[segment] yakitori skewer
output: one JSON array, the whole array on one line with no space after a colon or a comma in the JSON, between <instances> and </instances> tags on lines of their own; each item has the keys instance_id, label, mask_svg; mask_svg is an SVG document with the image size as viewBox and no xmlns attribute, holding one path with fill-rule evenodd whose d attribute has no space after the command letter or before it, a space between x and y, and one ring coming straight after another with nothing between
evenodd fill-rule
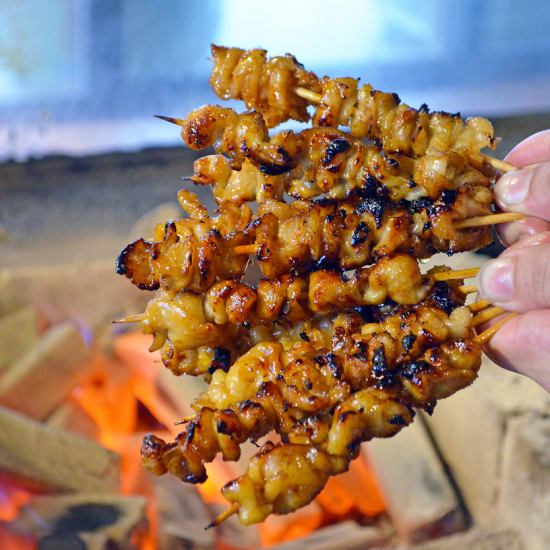
<instances>
[{"instance_id":1,"label":"yakitori skewer","mask_svg":"<svg viewBox=\"0 0 550 550\"><path fill-rule=\"evenodd\" d=\"M476 344L481 345L487 343L490 339L505 323L516 315L516 313L512 313L503 318L488 329L476 336L473 340ZM206 529L217 526L232 516L240 512L240 506L239 502L235 502L215 518L206 528ZM493 308L493 313L485 319L485 321L502 314L504 310L500 308ZM234 482L232 482L225 487L229 489L229 493L233 492L231 488ZM338 473L342 469L338 469L330 475L334 475L334 473ZM354 457L350 456L348 460L352 459ZM233 500L234 496L233 494L233 498L229 497L230 500ZM251 523L258 520L251 520ZM320 485L324 485L324 481ZM261 456L259 455L261 461Z\"/></svg>"},{"instance_id":2,"label":"yakitori skewer","mask_svg":"<svg viewBox=\"0 0 550 550\"><path fill-rule=\"evenodd\" d=\"M494 168L504 173L518 169L511 164L496 158L492 157L488 155L483 155L486 161ZM303 98L312 103L317 104L321 103L322 95L313 91L300 87L295 88L295 92L298 96ZM467 227L472 227L470 226L464 226Z\"/></svg>"},{"instance_id":3,"label":"yakitori skewer","mask_svg":"<svg viewBox=\"0 0 550 550\"><path fill-rule=\"evenodd\" d=\"M514 312L509 314L484 331L477 335L474 339L475 342L481 345L486 344L496 333L503 325L518 314Z\"/></svg>"},{"instance_id":4,"label":"yakitori skewer","mask_svg":"<svg viewBox=\"0 0 550 550\"><path fill-rule=\"evenodd\" d=\"M397 94L378 91L351 78L319 78L290 56L267 59L265 51L213 46L212 86L219 98L244 100L249 113L210 104L195 110L186 118L157 117L182 127L182 139L194 151L212 146L216 154L196 160L191 183L209 186L220 210L213 217L194 194L184 188L177 197L188 217L157 225L151 240L140 239L123 249L116 268L142 290L159 290L143 314L131 315L113 322L142 324L143 331L153 335L150 351L159 350L164 365L175 373L203 376L210 386L192 403L195 414L175 422L186 426L173 443L147 434L141 452L143 464L155 474L171 473L186 482L201 483L207 479L206 465L221 454L225 460L238 460L241 445L275 431L283 443L263 445L244 474L221 489L230 506L205 528L215 527L236 513L245 525L261 521L270 513L285 514L308 504L331 477L346 470L362 442L377 437L389 437L413 421L415 410L432 411L435 403L472 383L481 365L482 347L514 315L484 299L466 305L467 295L478 292L477 286L463 281L477 276L480 268L455 269L439 266L423 274L418 263L438 252L454 253L478 249L491 241L491 225L522 220L522 213L494 213L493 185L498 175L517 168L480 152L497 144L492 123L481 117L462 118L459 113L431 112L425 104L416 110L402 103ZM289 119L307 122L314 103L313 127L300 132L283 131L271 136L268 130ZM254 286L246 282L250 255L255 255L263 279ZM245 204L256 201L255 211Z\"/></svg>"},{"instance_id":5,"label":"yakitori skewer","mask_svg":"<svg viewBox=\"0 0 550 550\"><path fill-rule=\"evenodd\" d=\"M489 225L495 225L503 223L508 223L520 220L524 218L524 215L520 213L510 212L503 213L500 213L470 218L454 223L454 228L459 229L477 227Z\"/></svg>"},{"instance_id":6,"label":"yakitori skewer","mask_svg":"<svg viewBox=\"0 0 550 550\"><path fill-rule=\"evenodd\" d=\"M338 165L339 174L333 173L334 166L330 165L324 166L322 161L320 167L310 174L304 166L318 163L318 159L313 162L313 158L317 158L317 155L334 157L337 151L347 156L354 148L350 144L352 140L358 139L341 132L337 135L326 136L323 134L328 128L317 128L316 130L322 133L318 137L314 139L315 148L319 149L314 155L311 151L306 154L308 161L300 168L296 174L292 171L286 175L290 175L290 179L284 183L265 182L262 186L270 189L281 188L276 194L289 185L295 190L293 191L287 190L292 194L297 191L299 197L304 198L313 198L310 196L302 196L302 191L297 190L305 186L308 191L305 195L311 191L310 186L305 185L306 180L315 182L314 188L319 183L320 187L313 195L326 191L330 194L335 193L334 199L338 197L341 199L349 195L352 191L363 192L360 187L365 185L364 181L365 177L372 168L377 174L381 167L387 159L382 155L373 159L362 159L367 163L365 167L372 165L365 173L357 168L357 162L353 162L355 153L351 156L349 160L355 169L344 168L348 164L340 162ZM225 109L214 106L207 106L203 108L204 113L192 113L187 119L183 119L161 116L158 117L184 128L183 132L186 136L185 141L190 147L195 148L193 136L198 135L202 136L200 148L204 146L204 142L215 141L220 140L220 143L225 141L226 137L221 138L221 134L214 140L214 134L216 135L223 130L223 136L227 135L227 139L232 142L222 147L223 150L227 149L232 156L235 151L240 151L239 140L234 143L237 134L241 136L241 130L237 130L237 126L240 128L240 124L236 120L229 124L228 120L232 118L238 119L239 115L230 109ZM411 190L409 184L413 177L417 184L425 187L424 192L431 189L431 193L436 193L429 196L433 199L441 196L440 182L432 181L428 178L424 183L420 183L416 180L417 176L422 179L422 174L434 174L433 169L423 169L418 171L406 168L407 164L403 159L390 165L400 167L396 170L402 175L391 174L392 168L388 168L384 174L376 177L382 178L385 188L391 195L387 198L388 202L398 202L397 199L407 195ZM523 218L522 214L514 213L509 213L491 214L487 204L487 193L483 194L473 193L473 188L468 192L472 195L470 199L462 198L462 200L469 200L478 212L473 217L463 220L458 219L454 220L453 225L454 229L463 229L487 226L499 223L506 223ZM264 145L259 144L270 137L265 134L262 138L259 134L246 146L246 150L251 154L253 149L258 151L252 156L258 157L255 162L260 162L260 169L256 168L256 172L250 174L251 181L255 186L258 177L262 178L266 175L261 174L263 163L267 162L267 159L258 160L266 155L271 159L268 163L275 162L270 156L275 151L287 151L278 144L269 142L267 140ZM222 176L207 176L212 167L208 168L210 166L207 162L205 167L199 169L200 177L200 183L208 182L210 177L214 177L214 181L218 181L217 178ZM481 180L472 180L472 185L480 185L480 188L488 186L488 181L483 180L484 176L480 173L477 173ZM249 189L243 197L242 200L250 200ZM458 196L462 196L468 188L466 185L465 189L461 189ZM292 163L287 153L283 155L287 162ZM290 166L285 168L282 164L280 167L284 172L291 169ZM249 122L242 122L244 128L248 128ZM219 156L204 157L210 159L223 158ZM477 202L481 196L486 196L478 205ZM304 178L304 181L298 186L295 181L300 181ZM220 183L224 189L227 183L224 181ZM363 157L358 152L356 161ZM239 176L245 179L249 177L248 171L245 176ZM287 133L288 135L281 139L286 140L291 133ZM413 163L418 162L418 159L414 160L408 159ZM218 130L213 129L217 125L221 125ZM428 215L426 221L431 220L431 216ZM206 170L206 176L200 170ZM246 249L242 248L242 253L246 253ZM281 177L282 172L274 177ZM218 164L214 163L217 168L215 171L219 168ZM265 152L261 152L262 148L265 148ZM267 151L272 151L269 155L267 155ZM451 205L445 203L446 208ZM245 164L242 169L244 174ZM253 253L251 248L248 253ZM313 139L310 135L307 139ZM347 140L344 145L344 137ZM345 147L340 151L339 147ZM435 172L439 174L439 170L435 170ZM393 192L398 194L394 197ZM402 174L398 171L404 170ZM232 124L236 126L232 129ZM189 143L190 139L194 143ZM323 182L321 186L319 180ZM449 181L445 185L453 182ZM302 148L296 146L299 150ZM319 142L315 141L319 138ZM363 143L362 147L366 147ZM470 211L467 207L466 211ZM226 169L230 170L228 166ZM348 182L345 184L341 182Z\"/></svg>"},{"instance_id":7,"label":"yakitori skewer","mask_svg":"<svg viewBox=\"0 0 550 550\"><path fill-rule=\"evenodd\" d=\"M433 276L436 281L446 281L450 280L471 278L476 277L479 272L480 268L478 267L464 269L444 271L434 273Z\"/></svg>"}]
</instances>

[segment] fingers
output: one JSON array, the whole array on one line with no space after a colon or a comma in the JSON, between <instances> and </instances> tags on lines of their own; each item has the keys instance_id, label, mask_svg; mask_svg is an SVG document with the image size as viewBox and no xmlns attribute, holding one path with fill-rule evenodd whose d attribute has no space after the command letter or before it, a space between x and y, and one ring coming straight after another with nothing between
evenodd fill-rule
<instances>
[{"instance_id":1,"label":"fingers","mask_svg":"<svg viewBox=\"0 0 550 550\"><path fill-rule=\"evenodd\" d=\"M506 161L522 169L502 176L497 182L495 189L495 198L500 207L506 211L522 212L528 215L537 217L499 226L497 231L500 239L505 245L509 246L524 236L550 229L550 223L542 220L550 220L550 192L550 168L548 164L550 160L550 130L544 130L527 138L518 144L506 157ZM537 164L544 167L535 169Z\"/></svg>"},{"instance_id":2,"label":"fingers","mask_svg":"<svg viewBox=\"0 0 550 550\"><path fill-rule=\"evenodd\" d=\"M480 295L495 305L510 311L524 312L535 309L550 308L550 231L542 234L523 239L507 250L499 257L489 261L483 265L478 276L478 286Z\"/></svg>"},{"instance_id":3,"label":"fingers","mask_svg":"<svg viewBox=\"0 0 550 550\"><path fill-rule=\"evenodd\" d=\"M503 325L493 337L487 346L487 353L491 359L502 367L519 372L537 381L541 386L550 392L550 310L540 310L525 313L511 319Z\"/></svg>"},{"instance_id":4,"label":"fingers","mask_svg":"<svg viewBox=\"0 0 550 550\"><path fill-rule=\"evenodd\" d=\"M520 212L530 216L541 218L550 221L550 162L536 164L504 174L495 184L495 200L502 210Z\"/></svg>"},{"instance_id":5,"label":"fingers","mask_svg":"<svg viewBox=\"0 0 550 550\"><path fill-rule=\"evenodd\" d=\"M518 167L524 167L531 164L550 161L550 130L545 130L530 136L515 146L509 154L505 158L506 161Z\"/></svg>"},{"instance_id":6,"label":"fingers","mask_svg":"<svg viewBox=\"0 0 550 550\"><path fill-rule=\"evenodd\" d=\"M500 241L506 246L510 246L519 241L528 237L550 231L550 222L537 218L528 217L519 221L511 223L501 224L497 225L497 234Z\"/></svg>"}]
</instances>

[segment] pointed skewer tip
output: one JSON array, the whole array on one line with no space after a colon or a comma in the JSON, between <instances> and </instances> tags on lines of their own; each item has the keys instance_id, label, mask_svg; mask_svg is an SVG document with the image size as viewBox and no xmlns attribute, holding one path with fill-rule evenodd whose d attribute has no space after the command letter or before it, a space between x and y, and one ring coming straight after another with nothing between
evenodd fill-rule
<instances>
[{"instance_id":1,"label":"pointed skewer tip","mask_svg":"<svg viewBox=\"0 0 550 550\"><path fill-rule=\"evenodd\" d=\"M116 324L131 323L140 322L144 320L146 315L142 314L138 314L136 315L132 315L115 320L111 320L111 324Z\"/></svg>"},{"instance_id":2,"label":"pointed skewer tip","mask_svg":"<svg viewBox=\"0 0 550 550\"><path fill-rule=\"evenodd\" d=\"M239 507L238 503L231 504L232 505L219 515L209 524L205 528L205 530L212 528L217 526L233 515L238 513Z\"/></svg>"},{"instance_id":3,"label":"pointed skewer tip","mask_svg":"<svg viewBox=\"0 0 550 550\"><path fill-rule=\"evenodd\" d=\"M185 122L183 119L161 115L154 115L154 118L155 117L173 124L180 126L184 126Z\"/></svg>"}]
</instances>

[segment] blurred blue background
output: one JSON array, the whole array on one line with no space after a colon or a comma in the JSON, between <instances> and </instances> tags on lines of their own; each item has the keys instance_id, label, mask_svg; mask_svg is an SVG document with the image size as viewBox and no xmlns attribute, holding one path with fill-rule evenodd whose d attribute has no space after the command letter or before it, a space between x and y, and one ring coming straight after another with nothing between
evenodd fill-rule
<instances>
[{"instance_id":1,"label":"blurred blue background","mask_svg":"<svg viewBox=\"0 0 550 550\"><path fill-rule=\"evenodd\" d=\"M22 159L56 153L83 154L174 144L179 140L174 129L152 118L153 113L181 116L200 104L218 101L208 87L210 42L242 47L265 47L271 56L292 52L308 69L335 76L359 76L379 89L397 91L403 100L415 107L426 101L432 109L491 115L550 112L550 3L533 0L395 0L387 3L381 0L279 0L275 2L241 0L0 0L0 158Z\"/></svg>"}]
</instances>

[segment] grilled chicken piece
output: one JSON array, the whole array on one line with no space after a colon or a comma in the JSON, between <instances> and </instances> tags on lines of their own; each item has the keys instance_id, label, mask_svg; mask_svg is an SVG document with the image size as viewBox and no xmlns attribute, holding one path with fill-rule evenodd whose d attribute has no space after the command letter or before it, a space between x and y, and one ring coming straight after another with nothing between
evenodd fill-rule
<instances>
[{"instance_id":1,"label":"grilled chicken piece","mask_svg":"<svg viewBox=\"0 0 550 550\"><path fill-rule=\"evenodd\" d=\"M311 90L320 91L318 79L313 73L306 71L300 63L290 54L279 57L267 58L265 50L260 49L248 50L212 45L211 52L214 65L210 82L216 94L222 99L243 99L248 109L253 109L262 113L269 127L273 127L289 119L306 121L310 119L307 109L309 103L295 94L294 89L299 85Z\"/></svg>"},{"instance_id":2,"label":"grilled chicken piece","mask_svg":"<svg viewBox=\"0 0 550 550\"><path fill-rule=\"evenodd\" d=\"M191 217L159 224L155 228L153 240L149 241L142 238L128 245L120 254L117 260L117 272L129 278L133 284L144 290L156 290L160 288L176 291L185 289L200 292L209 288L216 280L242 276L248 263L247 258L233 253L234 247L249 242L243 230L251 219L251 211L247 206L240 207L229 202L221 203L217 217L211 218L206 209L194 194L186 190L181 190L178 195L180 205Z\"/></svg>"},{"instance_id":3,"label":"grilled chicken piece","mask_svg":"<svg viewBox=\"0 0 550 550\"><path fill-rule=\"evenodd\" d=\"M168 471L184 480L195 483L204 481L206 474L204 465L221 452L225 460L237 460L240 455L239 445L249 438L254 441L272 431L277 432L283 442L314 448L345 465L356 456L361 442L376 437L390 437L413 420L415 407L432 411L437 400L448 396L471 383L475 378L480 365L481 351L473 339L473 331L470 325L471 315L454 285L437 288L421 305L377 309L378 322L363 323L358 313L339 314L329 325L313 327L312 333L302 331L300 339L294 339L287 333L287 348L282 342L262 342L253 347L228 368L215 370L207 390L192 404L198 413L174 443L167 443L153 436L145 438L142 454L144 464L158 475ZM233 503L248 498L248 489L244 493L232 492ZM315 330L325 333L322 338L313 336Z\"/></svg>"},{"instance_id":4,"label":"grilled chicken piece","mask_svg":"<svg viewBox=\"0 0 550 550\"><path fill-rule=\"evenodd\" d=\"M198 160L192 180L199 184L216 182L220 189L215 195L228 199L238 197L243 202L255 196L262 200L270 196L279 197L283 189L293 196L309 199L326 192L330 198L343 199L353 189L366 187L369 178L374 178L392 201L424 197L438 199L444 190L454 190L467 183L489 186L495 177L495 170L483 161L474 164L459 152L430 149L419 160L399 152L392 153L381 148L379 144L367 144L360 139L333 128L314 128L305 130L298 134L290 131L282 131L270 137L261 115L255 112L239 114L231 109L213 105L205 105L192 112L182 122L182 138L188 147L198 150L213 146L215 151L231 159L225 165L219 157L208 157ZM260 175L250 167L250 163L259 169ZM244 175L234 172L245 169Z\"/></svg>"},{"instance_id":5,"label":"grilled chicken piece","mask_svg":"<svg viewBox=\"0 0 550 550\"><path fill-rule=\"evenodd\" d=\"M289 118L303 121L308 119L306 108L308 102L296 94L296 87L303 87L320 95L320 99L315 108L314 125L328 127L347 126L353 135L380 141L387 152L398 152L417 157L434 150L439 152L454 151L462 154L478 164L484 163L479 151L486 147L495 148L494 128L487 119L480 117L462 119L459 114L440 112L430 112L426 104L417 109L401 103L398 94L377 91L369 84L359 85L359 80L352 78L318 78L289 56L285 58L267 58L264 49L243 50L212 45L213 68L211 82L216 93L221 99L243 99L249 109L253 109L265 115L268 126L272 127ZM270 93L270 89L261 83L277 81L277 93ZM285 66L285 73L281 72L281 65Z\"/></svg>"}]
</instances>

